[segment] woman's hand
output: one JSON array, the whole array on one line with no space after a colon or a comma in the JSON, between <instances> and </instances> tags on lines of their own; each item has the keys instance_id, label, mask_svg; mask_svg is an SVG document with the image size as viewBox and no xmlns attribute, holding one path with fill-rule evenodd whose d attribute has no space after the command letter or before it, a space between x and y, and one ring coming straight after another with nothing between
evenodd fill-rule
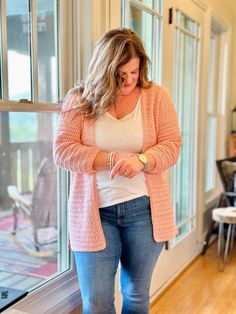
<instances>
[{"instance_id":1,"label":"woman's hand","mask_svg":"<svg viewBox=\"0 0 236 314\"><path fill-rule=\"evenodd\" d=\"M144 167L144 166L141 161L140 162L136 154L126 154L127 157L122 159L119 159L118 161L112 169L111 171L110 178L111 179L113 179L117 174L121 176L123 176L130 179L137 175ZM117 155L115 159L117 158L117 159L121 157L122 156ZM118 154L123 154L121 153L115 153Z\"/></svg>"}]
</instances>

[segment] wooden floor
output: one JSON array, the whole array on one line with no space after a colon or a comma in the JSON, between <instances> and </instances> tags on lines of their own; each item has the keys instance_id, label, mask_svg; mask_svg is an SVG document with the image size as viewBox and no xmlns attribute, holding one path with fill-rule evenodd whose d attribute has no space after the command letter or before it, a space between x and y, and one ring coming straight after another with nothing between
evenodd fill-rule
<instances>
[{"instance_id":1,"label":"wooden floor","mask_svg":"<svg viewBox=\"0 0 236 314\"><path fill-rule=\"evenodd\" d=\"M224 272L219 272L217 269L216 248L217 242L215 241L209 248L204 256L199 256L178 278L151 306L150 314L231 314L236 314L236 244L235 244L230 262L226 266Z\"/></svg>"}]
</instances>

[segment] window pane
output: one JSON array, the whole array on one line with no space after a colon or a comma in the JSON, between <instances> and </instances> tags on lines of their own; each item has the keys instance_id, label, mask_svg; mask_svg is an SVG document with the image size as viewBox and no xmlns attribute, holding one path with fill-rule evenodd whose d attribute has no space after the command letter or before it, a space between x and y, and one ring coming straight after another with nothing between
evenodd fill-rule
<instances>
[{"instance_id":1,"label":"window pane","mask_svg":"<svg viewBox=\"0 0 236 314\"><path fill-rule=\"evenodd\" d=\"M181 89L181 102L182 110L181 108L182 115L181 120L182 122L181 127L183 139L183 142L181 154L181 165L179 169L180 173L180 187L181 195L179 199L179 210L176 214L176 220L177 224L181 222L188 217L189 213L191 193L192 174L191 167L191 159L189 158L193 152L191 150L192 146L191 139L191 131L193 123L193 118L192 109L189 105L192 100L192 93L191 78L193 74L193 50L194 44L192 38L181 32L180 37L179 46L180 56L179 56L182 67L180 70L180 77L179 77L182 82L183 86Z\"/></svg>"},{"instance_id":2,"label":"window pane","mask_svg":"<svg viewBox=\"0 0 236 314\"><path fill-rule=\"evenodd\" d=\"M139 35L142 40L144 44L145 49L149 58L151 62L149 70L149 78L160 84L161 80L162 60L162 18L159 14L161 9L161 1L145 2L145 3L150 5L153 4L155 12L149 13L143 8L141 2L139 6L136 2L129 1L129 6L125 6L126 1L123 1L124 16L126 20L124 21L124 25L134 30Z\"/></svg>"},{"instance_id":3,"label":"window pane","mask_svg":"<svg viewBox=\"0 0 236 314\"><path fill-rule=\"evenodd\" d=\"M151 8L154 8L154 1L152 0L138 0Z\"/></svg>"},{"instance_id":4,"label":"window pane","mask_svg":"<svg viewBox=\"0 0 236 314\"><path fill-rule=\"evenodd\" d=\"M10 143L18 143L31 142L35 142L37 139L37 124L38 126L37 119L37 113L31 112L33 113L27 113L9 112L9 121Z\"/></svg>"},{"instance_id":5,"label":"window pane","mask_svg":"<svg viewBox=\"0 0 236 314\"><path fill-rule=\"evenodd\" d=\"M205 185L205 192L209 191L214 188L216 183L215 181L216 163L215 165L216 159L216 130L217 120L215 116L208 116L207 124L207 128L206 153L206 164Z\"/></svg>"},{"instance_id":6,"label":"window pane","mask_svg":"<svg viewBox=\"0 0 236 314\"><path fill-rule=\"evenodd\" d=\"M4 98L3 97L3 79L2 64L2 49L0 49L0 99ZM2 42L1 35L2 34L1 23L0 24L0 42Z\"/></svg>"},{"instance_id":7,"label":"window pane","mask_svg":"<svg viewBox=\"0 0 236 314\"><path fill-rule=\"evenodd\" d=\"M143 41L146 51L148 56L151 61L153 60L153 16L150 14L140 9L135 6L131 5L130 10L130 27L140 36Z\"/></svg>"},{"instance_id":8,"label":"window pane","mask_svg":"<svg viewBox=\"0 0 236 314\"><path fill-rule=\"evenodd\" d=\"M56 30L57 12L56 0L37 0L37 23L38 45L38 68L39 90L39 100L44 102L58 102L58 74L57 70L58 66L57 49L57 34Z\"/></svg>"},{"instance_id":9,"label":"window pane","mask_svg":"<svg viewBox=\"0 0 236 314\"><path fill-rule=\"evenodd\" d=\"M177 106L183 142L179 161L175 170L176 174L175 196L176 202L176 220L177 226L179 225L196 213L195 202L194 198L196 185L194 169L197 155L196 146L197 141L196 134L196 119L198 110L197 105L197 92L196 88L198 77L198 54L199 56L198 42L197 38L188 34L177 27L175 37L175 102ZM187 225L183 224L179 230L180 233L177 240L181 238L185 234L191 231L194 225L194 224ZM186 17L184 17L186 25L190 25L194 22ZM180 22L177 13L177 23Z\"/></svg>"},{"instance_id":10,"label":"window pane","mask_svg":"<svg viewBox=\"0 0 236 314\"><path fill-rule=\"evenodd\" d=\"M66 228L66 223L61 220L62 214L58 212L57 171L52 158L52 144L57 114L49 113L34 113L36 122L31 123L32 113L14 113L14 117L9 118L12 113L2 112L1 119L2 141L0 147L0 269L0 285L29 290L40 284L60 272L67 270L69 266L69 260L66 237L67 231L61 228ZM24 121L20 129L15 125L20 121ZM21 135L23 128L28 130ZM32 125L36 125L36 129L32 130Z\"/></svg>"},{"instance_id":11,"label":"window pane","mask_svg":"<svg viewBox=\"0 0 236 314\"><path fill-rule=\"evenodd\" d=\"M179 228L178 229L178 233L176 237L176 239L177 241L182 239L184 235L188 233L191 229L190 229L191 227L189 222L185 224L181 227Z\"/></svg>"},{"instance_id":12,"label":"window pane","mask_svg":"<svg viewBox=\"0 0 236 314\"><path fill-rule=\"evenodd\" d=\"M6 3L7 25L7 40L8 62L8 76L9 100L18 100L24 98L31 100L31 73L30 54L31 56L30 47L30 31L29 8L29 0L7 0Z\"/></svg>"},{"instance_id":13,"label":"window pane","mask_svg":"<svg viewBox=\"0 0 236 314\"><path fill-rule=\"evenodd\" d=\"M188 18L188 17L181 13L180 12L179 18L180 18L179 22L179 26L183 28L192 33L197 35L198 33L198 27L196 23L192 20Z\"/></svg>"},{"instance_id":14,"label":"window pane","mask_svg":"<svg viewBox=\"0 0 236 314\"><path fill-rule=\"evenodd\" d=\"M159 0L138 0L142 3L146 5L152 9L154 9L158 12L160 13L161 9L161 2L163 1Z\"/></svg>"},{"instance_id":15,"label":"window pane","mask_svg":"<svg viewBox=\"0 0 236 314\"><path fill-rule=\"evenodd\" d=\"M3 61L2 63L2 49L0 49L0 99L4 98L3 97L3 80L2 65ZM0 23L0 43L2 43L2 23ZM0 3L0 11L1 9L1 1ZM2 20L1 14L0 16L1 17L0 20Z\"/></svg>"},{"instance_id":16,"label":"window pane","mask_svg":"<svg viewBox=\"0 0 236 314\"><path fill-rule=\"evenodd\" d=\"M207 109L209 113L212 113L214 110L214 89L215 67L215 38L213 37L211 39L210 37L210 42L209 61L209 68L208 87L208 98Z\"/></svg>"},{"instance_id":17,"label":"window pane","mask_svg":"<svg viewBox=\"0 0 236 314\"><path fill-rule=\"evenodd\" d=\"M152 60L152 47L153 37L152 39L153 33L153 16L150 14L132 5L131 4L130 11L130 25L133 30L138 33L138 34L142 39L145 45L145 48L150 59Z\"/></svg>"}]
</instances>

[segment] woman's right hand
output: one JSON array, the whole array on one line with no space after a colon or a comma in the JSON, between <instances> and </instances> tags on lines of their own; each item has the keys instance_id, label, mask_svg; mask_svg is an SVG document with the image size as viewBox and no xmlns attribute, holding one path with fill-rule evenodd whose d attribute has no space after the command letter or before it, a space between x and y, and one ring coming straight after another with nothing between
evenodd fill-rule
<instances>
[{"instance_id":1,"label":"woman's right hand","mask_svg":"<svg viewBox=\"0 0 236 314\"><path fill-rule=\"evenodd\" d=\"M137 156L138 155L134 153L120 152L116 152L114 158L114 164L110 174L110 178L111 180L117 175L123 176L130 179L137 175L143 168L143 164L138 160Z\"/></svg>"},{"instance_id":2,"label":"woman's right hand","mask_svg":"<svg viewBox=\"0 0 236 314\"><path fill-rule=\"evenodd\" d=\"M138 158L136 154L133 154L135 155L124 159L120 159L113 167L110 174L110 179L112 180L116 175L123 176L129 179L130 179L136 176L139 172L143 170L144 166L140 160Z\"/></svg>"}]
</instances>

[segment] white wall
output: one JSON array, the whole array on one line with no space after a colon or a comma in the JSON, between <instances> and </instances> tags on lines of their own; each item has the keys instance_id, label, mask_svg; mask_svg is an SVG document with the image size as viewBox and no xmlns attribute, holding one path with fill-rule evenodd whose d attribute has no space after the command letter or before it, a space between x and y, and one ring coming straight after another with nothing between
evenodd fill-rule
<instances>
[{"instance_id":1,"label":"white wall","mask_svg":"<svg viewBox=\"0 0 236 314\"><path fill-rule=\"evenodd\" d=\"M216 15L221 19L228 24L231 32L231 37L230 58L229 62L230 64L230 68L228 86L228 102L229 110L233 108L236 104L236 90L235 86L236 78L236 1L228 0L220 1L222 0L202 0L212 11Z\"/></svg>"}]
</instances>

